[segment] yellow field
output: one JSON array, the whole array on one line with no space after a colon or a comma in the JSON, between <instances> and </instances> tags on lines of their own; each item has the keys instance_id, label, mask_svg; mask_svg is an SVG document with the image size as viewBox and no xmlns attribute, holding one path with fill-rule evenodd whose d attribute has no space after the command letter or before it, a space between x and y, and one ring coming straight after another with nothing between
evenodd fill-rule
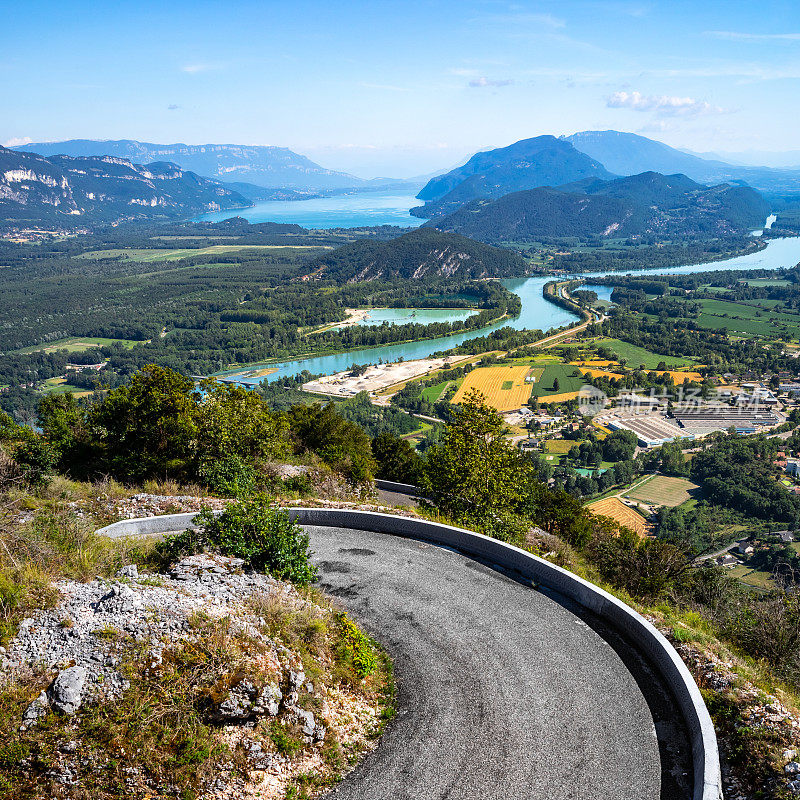
<instances>
[{"instance_id":1,"label":"yellow field","mask_svg":"<svg viewBox=\"0 0 800 800\"><path fill-rule=\"evenodd\" d=\"M596 377L602 377L604 376L613 379L621 377L620 373L612 372L604 369L596 368L587 368L579 367L579 368L583 374L593 378Z\"/></svg>"},{"instance_id":2,"label":"yellow field","mask_svg":"<svg viewBox=\"0 0 800 800\"><path fill-rule=\"evenodd\" d=\"M571 362L569 364L575 366L598 367L619 366L619 363L615 361L596 359L591 360L586 360Z\"/></svg>"},{"instance_id":3,"label":"yellow field","mask_svg":"<svg viewBox=\"0 0 800 800\"><path fill-rule=\"evenodd\" d=\"M591 503L587 507L592 513L612 518L622 526L629 528L642 536L649 535L651 527L642 516L626 505L616 497L611 497Z\"/></svg>"},{"instance_id":4,"label":"yellow field","mask_svg":"<svg viewBox=\"0 0 800 800\"><path fill-rule=\"evenodd\" d=\"M576 391L550 395L545 395L540 398L540 403L555 403L564 402L575 399L579 396L579 392Z\"/></svg>"},{"instance_id":5,"label":"yellow field","mask_svg":"<svg viewBox=\"0 0 800 800\"><path fill-rule=\"evenodd\" d=\"M620 373L598 368L600 366L610 366L613 362L578 362L573 362L583 373L593 377L607 377L611 379L622 377ZM676 385L681 385L687 381L702 382L703 378L699 373L691 371L667 371L651 370L660 376L667 374L671 376Z\"/></svg>"},{"instance_id":6,"label":"yellow field","mask_svg":"<svg viewBox=\"0 0 800 800\"><path fill-rule=\"evenodd\" d=\"M525 383L525 378L529 371L529 366L496 366L477 368L467 374L462 384L450 402L456 404L462 402L464 398L471 390L476 389L484 395L487 404L502 412L519 408L527 403L531 393L532 384ZM511 388L503 389L503 383L512 382Z\"/></svg>"}]
</instances>

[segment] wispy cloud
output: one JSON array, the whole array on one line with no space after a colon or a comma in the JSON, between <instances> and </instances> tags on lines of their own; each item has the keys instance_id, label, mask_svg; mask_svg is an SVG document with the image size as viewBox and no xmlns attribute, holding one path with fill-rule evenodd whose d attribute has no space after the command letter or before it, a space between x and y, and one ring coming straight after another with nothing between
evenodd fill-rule
<instances>
[{"instance_id":1,"label":"wispy cloud","mask_svg":"<svg viewBox=\"0 0 800 800\"><path fill-rule=\"evenodd\" d=\"M211 63L191 63L180 66L180 70L185 73L191 74L195 74L217 70L221 68L221 64Z\"/></svg>"},{"instance_id":2,"label":"wispy cloud","mask_svg":"<svg viewBox=\"0 0 800 800\"><path fill-rule=\"evenodd\" d=\"M662 116L674 116L693 117L714 114L726 113L724 109L701 100L686 96L650 95L644 95L637 91L618 91L607 97L606 107L627 109L639 112L653 112Z\"/></svg>"},{"instance_id":3,"label":"wispy cloud","mask_svg":"<svg viewBox=\"0 0 800 800\"><path fill-rule=\"evenodd\" d=\"M479 88L492 87L494 88L507 86L513 84L513 79L490 79L485 76L481 76L469 81L469 87L474 88Z\"/></svg>"},{"instance_id":4,"label":"wispy cloud","mask_svg":"<svg viewBox=\"0 0 800 800\"><path fill-rule=\"evenodd\" d=\"M34 141L29 137L13 137L3 143L3 147L13 147L20 146L32 143Z\"/></svg>"},{"instance_id":5,"label":"wispy cloud","mask_svg":"<svg viewBox=\"0 0 800 800\"><path fill-rule=\"evenodd\" d=\"M738 41L768 42L775 41L795 41L800 42L800 33L787 33L761 34L748 32L730 31L718 31L706 31L705 34L714 38Z\"/></svg>"}]
</instances>

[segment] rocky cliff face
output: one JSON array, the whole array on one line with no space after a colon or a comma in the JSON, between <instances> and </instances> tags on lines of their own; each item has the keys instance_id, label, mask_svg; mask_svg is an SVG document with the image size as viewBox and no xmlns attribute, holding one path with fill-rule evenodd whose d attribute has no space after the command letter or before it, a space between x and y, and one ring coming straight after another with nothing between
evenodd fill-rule
<instances>
[{"instance_id":1,"label":"rocky cliff face","mask_svg":"<svg viewBox=\"0 0 800 800\"><path fill-rule=\"evenodd\" d=\"M173 163L157 162L144 166L113 156L92 157L44 156L13 151L0 146L0 218L8 225L28 225L45 224L69 227L114 223L127 219L188 216L206 211L245 207L251 204L243 196L219 183L182 170Z\"/></svg>"}]
</instances>

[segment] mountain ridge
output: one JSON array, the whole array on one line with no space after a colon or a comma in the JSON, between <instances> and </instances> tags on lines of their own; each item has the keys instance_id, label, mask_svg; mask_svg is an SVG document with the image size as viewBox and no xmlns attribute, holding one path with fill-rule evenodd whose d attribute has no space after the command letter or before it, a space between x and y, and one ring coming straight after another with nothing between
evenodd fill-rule
<instances>
[{"instance_id":1,"label":"mountain ridge","mask_svg":"<svg viewBox=\"0 0 800 800\"><path fill-rule=\"evenodd\" d=\"M800 192L800 169L741 165L706 158L700 155L677 149L658 141L632 133L609 130L605 131L583 131L561 138L572 143L575 148L600 162L610 171L625 176L651 171L663 173L682 173L695 180L706 183L743 182L761 191L774 192Z\"/></svg>"},{"instance_id":2,"label":"mountain ridge","mask_svg":"<svg viewBox=\"0 0 800 800\"><path fill-rule=\"evenodd\" d=\"M578 150L566 140L547 135L518 141L506 147L476 153L463 165L429 181L417 195L426 205L411 210L415 216L430 218L445 216L466 203L479 198L495 199L511 192L547 185L556 186L589 177L609 178L614 176L603 165Z\"/></svg>"},{"instance_id":3,"label":"mountain ridge","mask_svg":"<svg viewBox=\"0 0 800 800\"><path fill-rule=\"evenodd\" d=\"M251 183L262 187L288 189L338 189L355 188L369 185L370 181L322 167L309 159L287 148L273 146L225 144L188 145L183 143L161 144L129 139L112 140L75 139L55 142L31 143L12 148L18 152L31 152L48 157L58 155L93 157L104 155L125 158L137 163L166 160L179 165L182 169L222 181Z\"/></svg>"},{"instance_id":4,"label":"mountain ridge","mask_svg":"<svg viewBox=\"0 0 800 800\"><path fill-rule=\"evenodd\" d=\"M386 242L364 239L350 243L317 257L309 265L311 273L324 278L333 278L341 282L355 282L379 279L402 278L419 280L433 276L442 276L464 278L512 277L525 274L526 264L518 254L455 234L424 226Z\"/></svg>"},{"instance_id":5,"label":"mountain ridge","mask_svg":"<svg viewBox=\"0 0 800 800\"><path fill-rule=\"evenodd\" d=\"M170 162L154 162L145 166L112 156L96 157L44 156L0 147L0 215L6 226L49 223L67 228L90 227L100 224L115 224L123 220L141 218L172 218L210 211L249 207L252 203L243 196L220 183L183 170Z\"/></svg>"}]
</instances>

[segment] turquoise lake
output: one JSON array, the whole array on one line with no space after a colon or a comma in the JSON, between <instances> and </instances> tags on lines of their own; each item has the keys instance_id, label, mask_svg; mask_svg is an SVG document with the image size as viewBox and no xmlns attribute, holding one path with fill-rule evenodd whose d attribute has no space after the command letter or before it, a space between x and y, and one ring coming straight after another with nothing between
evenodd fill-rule
<instances>
[{"instance_id":1,"label":"turquoise lake","mask_svg":"<svg viewBox=\"0 0 800 800\"><path fill-rule=\"evenodd\" d=\"M243 383L256 385L263 380L270 381L280 377L295 375L305 370L313 374L331 374L345 370L354 364L362 365L393 361L425 358L436 352L453 348L467 340L506 326L518 329L537 329L546 330L576 322L577 316L546 300L542 293L545 284L553 279L552 275L503 280L503 284L522 299L522 311L518 317L500 322L485 328L417 342L394 344L266 365L277 369L266 378L243 379ZM586 273L582 275L590 284L593 277L640 272L653 275L719 271L735 269L775 269L794 266L800 262L800 236L773 240L759 252L715 262L651 270L634 270L618 273L608 272ZM234 375L241 370L228 370L221 374ZM255 369L260 365L249 365L247 369Z\"/></svg>"},{"instance_id":2,"label":"turquoise lake","mask_svg":"<svg viewBox=\"0 0 800 800\"><path fill-rule=\"evenodd\" d=\"M465 309L422 309L400 308L375 308L368 311L366 318L358 323L359 325L372 326L379 326L385 323L392 324L421 324L425 325L437 322L452 322L464 320L476 312L475 310ZM337 326L333 329L338 329L343 326Z\"/></svg>"},{"instance_id":3,"label":"turquoise lake","mask_svg":"<svg viewBox=\"0 0 800 800\"><path fill-rule=\"evenodd\" d=\"M388 225L407 227L417 227L426 221L409 215L409 209L422 204L412 193L396 191L363 192L297 201L272 201L260 202L250 208L208 213L198 217L199 220L217 222L234 217L242 217L252 223L271 222L297 224L309 229L322 229Z\"/></svg>"}]
</instances>

